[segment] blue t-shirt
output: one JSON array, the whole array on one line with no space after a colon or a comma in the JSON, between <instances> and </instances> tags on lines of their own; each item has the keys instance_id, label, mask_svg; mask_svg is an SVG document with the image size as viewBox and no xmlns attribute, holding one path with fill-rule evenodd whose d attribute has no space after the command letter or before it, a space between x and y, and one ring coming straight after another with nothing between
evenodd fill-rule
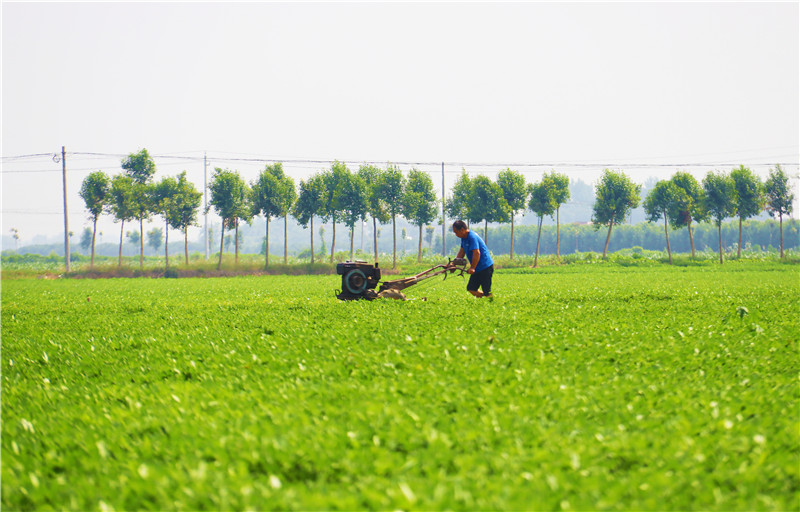
<instances>
[{"instance_id":1,"label":"blue t-shirt","mask_svg":"<svg viewBox=\"0 0 800 512\"><path fill-rule=\"evenodd\" d=\"M492 265L493 265L493 260L485 243L475 231L469 230L467 238L460 239L461 245L465 252L465 257L471 266L473 255L473 251L477 248L480 252L480 259L475 270L477 272L485 269Z\"/></svg>"}]
</instances>

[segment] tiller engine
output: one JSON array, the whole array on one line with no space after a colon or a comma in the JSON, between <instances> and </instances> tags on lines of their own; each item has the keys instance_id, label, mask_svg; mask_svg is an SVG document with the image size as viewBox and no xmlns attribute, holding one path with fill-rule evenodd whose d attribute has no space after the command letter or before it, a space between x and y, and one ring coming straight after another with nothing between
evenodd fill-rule
<instances>
[{"instance_id":1,"label":"tiller engine","mask_svg":"<svg viewBox=\"0 0 800 512\"><path fill-rule=\"evenodd\" d=\"M377 292L375 290L381 278L381 273L377 262L373 265L362 261L349 261L337 264L337 274L342 276L342 287L336 297L341 300L355 300L362 299L373 300L382 296L384 292L392 291L397 292L430 278L443 274L446 278L448 273L458 272L462 277L467 270L467 260L463 258L456 258L445 264L437 265L414 276L383 282Z\"/></svg>"}]
</instances>

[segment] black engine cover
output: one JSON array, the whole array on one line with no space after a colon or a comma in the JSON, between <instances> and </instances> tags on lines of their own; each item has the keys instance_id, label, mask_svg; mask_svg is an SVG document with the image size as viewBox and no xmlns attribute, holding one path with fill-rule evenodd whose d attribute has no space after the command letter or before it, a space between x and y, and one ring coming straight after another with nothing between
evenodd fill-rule
<instances>
[{"instance_id":1,"label":"black engine cover","mask_svg":"<svg viewBox=\"0 0 800 512\"><path fill-rule=\"evenodd\" d=\"M337 264L337 274L342 276L342 286L341 291L336 297L341 300L372 299L378 297L374 290L381 278L381 273L377 263L373 265L362 261L348 261L346 262Z\"/></svg>"}]
</instances>

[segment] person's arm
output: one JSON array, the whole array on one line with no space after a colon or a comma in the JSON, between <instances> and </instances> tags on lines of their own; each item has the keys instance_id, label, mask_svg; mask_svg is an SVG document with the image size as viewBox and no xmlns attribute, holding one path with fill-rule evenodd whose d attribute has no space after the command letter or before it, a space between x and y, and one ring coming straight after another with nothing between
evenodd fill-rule
<instances>
[{"instance_id":1,"label":"person's arm","mask_svg":"<svg viewBox=\"0 0 800 512\"><path fill-rule=\"evenodd\" d=\"M457 259L460 258L464 258L465 254L464 248L462 247L461 247L456 257Z\"/></svg>"},{"instance_id":2,"label":"person's arm","mask_svg":"<svg viewBox=\"0 0 800 512\"><path fill-rule=\"evenodd\" d=\"M472 251L472 258L470 270L469 268L467 272L471 274L474 273L477 266L480 260L480 253L479 249L476 249Z\"/></svg>"}]
</instances>

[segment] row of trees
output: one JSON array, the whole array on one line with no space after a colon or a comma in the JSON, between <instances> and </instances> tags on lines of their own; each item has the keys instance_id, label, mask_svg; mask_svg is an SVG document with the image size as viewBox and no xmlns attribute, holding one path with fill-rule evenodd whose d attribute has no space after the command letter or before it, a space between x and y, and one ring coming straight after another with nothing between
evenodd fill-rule
<instances>
[{"instance_id":1,"label":"row of trees","mask_svg":"<svg viewBox=\"0 0 800 512\"><path fill-rule=\"evenodd\" d=\"M764 183L749 169L743 165L729 172L708 172L701 184L689 173L677 172L671 179L659 181L644 201L644 208L650 222L664 220L667 251L671 264L672 258L669 237L669 227L678 228L687 227L693 258L695 251L692 222L713 221L717 227L720 263L724 262L721 228L723 220L730 217L739 217L739 234L737 256L741 258L742 236L742 221L761 213L765 209L780 220L780 256L784 257L783 244L783 217L791 214L793 195L789 190L788 177L779 165L769 171L769 176Z\"/></svg>"},{"instance_id":2,"label":"row of trees","mask_svg":"<svg viewBox=\"0 0 800 512\"><path fill-rule=\"evenodd\" d=\"M315 217L332 224L331 263L335 249L337 223L343 223L349 228L351 260L354 252L354 228L357 223L371 217L374 226L393 221L393 265L396 266L396 219L400 214L420 229L419 259L422 252L421 240L423 227L435 219L437 201L430 176L414 168L405 177L398 167L390 165L385 169L363 164L357 172L351 172L344 163L335 161L329 170L321 171L300 182L298 195L292 179L284 174L281 162L266 166L254 183L248 185L237 171L216 168L212 176L210 204L223 220L223 229L236 228L240 220L251 221L254 216L264 215L266 222L265 266L269 266L269 225L271 217L283 217L286 232L290 213L304 227L310 227L312 264L315 256L313 241ZM374 229L373 244L377 260L377 229ZM284 247L284 262L287 258L286 241ZM220 261L221 266L222 244L221 238Z\"/></svg>"},{"instance_id":3,"label":"row of trees","mask_svg":"<svg viewBox=\"0 0 800 512\"><path fill-rule=\"evenodd\" d=\"M236 170L216 168L211 179L209 204L222 218L219 256L221 265L226 230L234 230L237 262L239 249L239 221L251 223L254 217L261 215L266 219L265 266L269 266L269 232L271 219L283 218L285 234L288 229L288 216L292 215L304 228L310 227L312 264L314 260L314 219L332 223L331 262L335 251L337 222L349 227L351 260L353 256L354 226L361 221L373 220L373 250L377 261L377 225L392 222L393 264L396 268L396 220L400 215L419 229L418 260L422 254L423 227L435 220L441 221L432 179L427 173L412 168L406 176L397 166L389 165L384 169L365 164L353 173L344 163L335 161L328 170L319 171L297 186L278 163L267 165L254 182L247 184ZM671 179L658 182L643 203L650 222L664 220L670 262L669 227L689 229L693 257L692 222L715 221L719 229L724 218L739 215L741 247L741 220L759 214L764 208L781 219L781 253L783 257L782 217L791 213L793 196L789 191L788 178L780 166L770 170L770 177L764 184L746 167L742 166L729 173L709 172L701 184L688 173L678 172ZM201 195L186 178L186 172L154 182L155 164L145 148L122 159L122 174L110 178L101 171L91 173L84 181L80 191L93 222L92 265L94 258L94 238L98 216L109 212L122 223L120 234L120 265L125 221L139 220L140 265L143 265L143 221L156 214L164 218L168 260L169 228L180 229L184 235L186 259L188 263L188 226L196 225ZM510 257L514 258L514 218L528 209L539 217L535 266L538 262L539 244L544 217L551 216L556 220L556 255L560 255L560 207L570 199L568 176L553 171L545 173L538 183L528 184L521 173L505 168L494 182L485 176L470 177L465 171L459 176L444 203L445 215L452 219L462 219L471 224L484 222L484 239L488 239L488 223L511 222ZM635 184L621 171L605 169L596 188L592 219L595 228L609 227L602 257L606 257L613 227L622 222L641 201L641 186ZM288 258L287 237L284 235L284 263Z\"/></svg>"},{"instance_id":4,"label":"row of trees","mask_svg":"<svg viewBox=\"0 0 800 512\"><path fill-rule=\"evenodd\" d=\"M180 229L184 235L185 260L188 265L188 227L196 224L202 195L186 177L186 171L175 177L166 177L157 183L152 181L157 167L145 148L139 152L131 154L122 161L122 173L111 177L100 171L90 173L82 183L80 194L84 201L92 222L91 260L90 267L94 265L95 245L98 218L104 213L111 213L115 219L121 222L119 247L119 263L121 267L124 230L125 222L139 220L140 267L143 267L144 242L143 222L154 214L163 217L165 224L166 250L166 265L169 265L168 243L169 239L169 228Z\"/></svg>"}]
</instances>

